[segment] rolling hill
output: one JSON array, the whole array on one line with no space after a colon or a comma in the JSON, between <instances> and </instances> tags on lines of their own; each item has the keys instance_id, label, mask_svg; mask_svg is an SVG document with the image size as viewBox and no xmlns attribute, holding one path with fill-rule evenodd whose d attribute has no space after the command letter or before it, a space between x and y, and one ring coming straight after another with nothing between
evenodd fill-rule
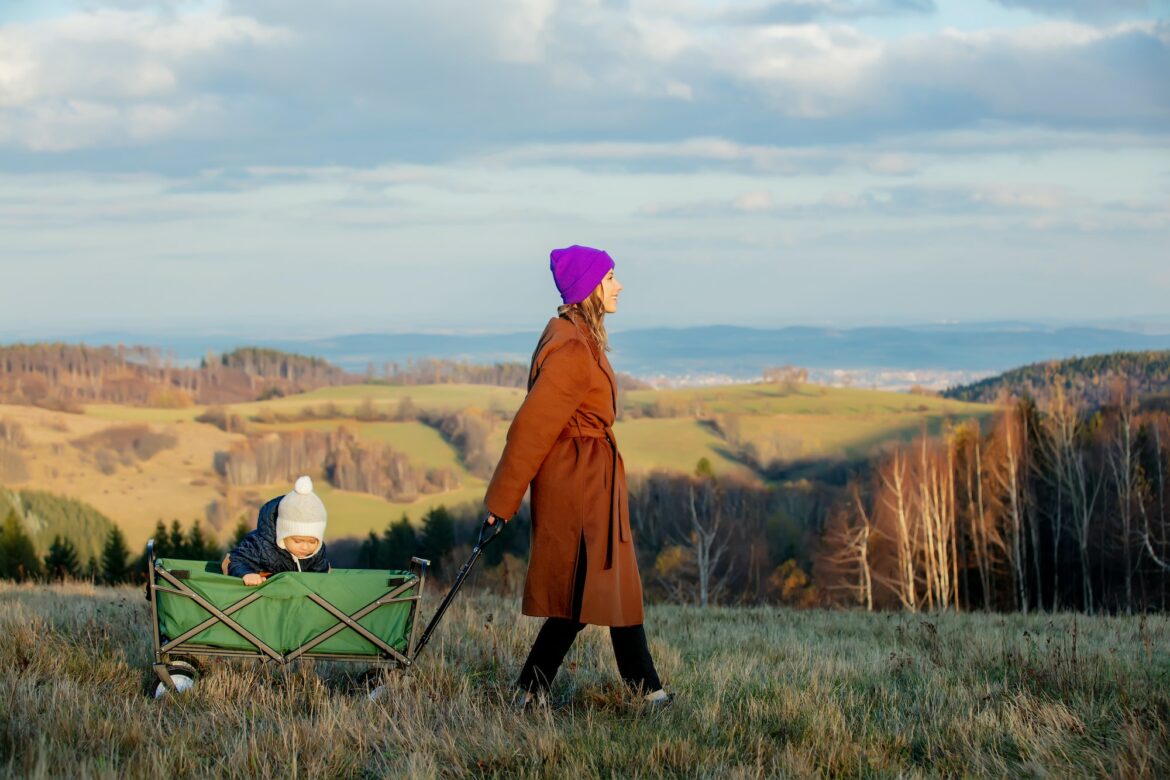
<instances>
[{"instance_id":1,"label":"rolling hill","mask_svg":"<svg viewBox=\"0 0 1170 780\"><path fill-rule=\"evenodd\" d=\"M15 449L24 473L18 479L0 478L9 488L38 489L83 500L116 522L125 532L132 548L143 543L157 521L204 519L221 539L228 535L239 517L249 517L260 502L289 488L286 479L234 486L217 469L217 457L246 443L301 430L334 437L343 428L363 447L389 446L421 472L447 469L454 479L447 489L425 493L406 503L366 493L336 489L319 477L320 492L330 508L330 535L361 536L405 514L415 521L433 506L477 503L482 497L485 481L468 470L458 445L423 420L355 419L358 413L392 416L405 401L421 414L473 410L479 419L493 420L483 449L493 464L502 450L508 421L523 399L523 390L479 385L393 386L355 385L319 389L305 394L219 407L243 421L243 430L226 431L199 419L209 408L161 409L90 403L82 415L18 405L0 405L0 422L19 432L24 445ZM994 407L926 396L805 385L749 384L684 390L633 391L623 394L624 414L615 429L630 474L660 470L690 473L704 457L716 473L756 483L767 481L759 466L792 459L855 457L956 420L989 416Z\"/></svg>"}]
</instances>

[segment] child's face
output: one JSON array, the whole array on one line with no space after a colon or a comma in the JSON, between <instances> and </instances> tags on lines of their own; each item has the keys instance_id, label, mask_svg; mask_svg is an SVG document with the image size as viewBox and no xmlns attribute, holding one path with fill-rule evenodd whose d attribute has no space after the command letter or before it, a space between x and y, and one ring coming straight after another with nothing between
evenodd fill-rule
<instances>
[{"instance_id":1,"label":"child's face","mask_svg":"<svg viewBox=\"0 0 1170 780\"><path fill-rule=\"evenodd\" d=\"M289 536L284 539L285 548L288 552L295 557L300 558L306 557L315 553L319 545L319 540L311 536Z\"/></svg>"}]
</instances>

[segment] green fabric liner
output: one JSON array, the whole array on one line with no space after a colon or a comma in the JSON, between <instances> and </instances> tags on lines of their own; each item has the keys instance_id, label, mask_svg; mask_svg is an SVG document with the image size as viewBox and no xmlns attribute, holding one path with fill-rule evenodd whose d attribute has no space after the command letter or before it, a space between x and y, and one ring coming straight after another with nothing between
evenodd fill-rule
<instances>
[{"instance_id":1,"label":"green fabric liner","mask_svg":"<svg viewBox=\"0 0 1170 780\"><path fill-rule=\"evenodd\" d=\"M402 585L403 578L415 579L412 572L388 570L335 569L328 573L283 572L271 576L260 586L245 586L240 578L222 575L219 562L161 559L157 562L170 573L187 572L179 581L222 611L256 591L263 597L228 616L282 655L296 649L341 621L306 596L313 592L348 616ZM382 605L357 622L375 636L405 655L411 630L413 602ZM160 629L165 638L175 638L212 615L190 597L157 592ZM356 654L376 656L382 651L348 626L306 654ZM225 649L253 650L257 647L220 621L191 638L188 643ZM398 597L408 597L417 594L417 579L414 586ZM155 574L158 585L169 588L174 586Z\"/></svg>"}]
</instances>

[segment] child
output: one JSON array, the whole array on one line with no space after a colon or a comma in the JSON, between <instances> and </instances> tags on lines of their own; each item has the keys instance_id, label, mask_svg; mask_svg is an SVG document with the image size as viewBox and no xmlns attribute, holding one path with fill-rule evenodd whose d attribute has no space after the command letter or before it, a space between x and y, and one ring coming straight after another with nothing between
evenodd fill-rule
<instances>
[{"instance_id":1,"label":"child","mask_svg":"<svg viewBox=\"0 0 1170 780\"><path fill-rule=\"evenodd\" d=\"M329 567L323 539L327 518L325 506L313 490L312 480L307 476L300 476L292 492L268 501L259 511L256 529L248 533L230 553L224 562L225 574L242 578L245 585L253 586L261 584L266 576L284 571L327 572Z\"/></svg>"}]
</instances>

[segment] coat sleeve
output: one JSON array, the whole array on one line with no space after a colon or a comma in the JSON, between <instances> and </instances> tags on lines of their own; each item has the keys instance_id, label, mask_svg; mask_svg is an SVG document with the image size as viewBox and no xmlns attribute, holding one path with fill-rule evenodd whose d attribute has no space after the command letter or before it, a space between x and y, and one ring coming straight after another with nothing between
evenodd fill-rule
<instances>
[{"instance_id":1,"label":"coat sleeve","mask_svg":"<svg viewBox=\"0 0 1170 780\"><path fill-rule=\"evenodd\" d=\"M230 551L230 556L228 572L229 576L241 577L249 573L258 573L263 570L263 564L256 554L259 545L258 540L255 536L258 532L254 531L244 537L237 546Z\"/></svg>"},{"instance_id":2,"label":"coat sleeve","mask_svg":"<svg viewBox=\"0 0 1170 780\"><path fill-rule=\"evenodd\" d=\"M536 380L514 418L508 432L505 448L491 480L485 498L485 504L492 513L503 518L511 518L518 510L525 492L560 434L588 393L590 378L589 365L593 358L588 346L580 340L572 339L547 354L540 366Z\"/></svg>"}]
</instances>

